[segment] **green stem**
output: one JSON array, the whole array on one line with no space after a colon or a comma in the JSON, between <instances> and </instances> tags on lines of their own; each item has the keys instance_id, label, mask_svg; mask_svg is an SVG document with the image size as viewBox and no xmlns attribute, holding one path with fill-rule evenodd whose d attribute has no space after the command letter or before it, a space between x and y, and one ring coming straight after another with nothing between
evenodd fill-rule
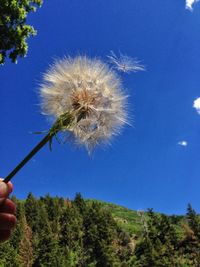
<instances>
[{"instance_id":1,"label":"green stem","mask_svg":"<svg viewBox=\"0 0 200 267\"><path fill-rule=\"evenodd\" d=\"M50 141L53 136L52 133L49 133L36 145L24 159L17 165L3 181L3 182L8 183L19 170L34 156L48 141Z\"/></svg>"},{"instance_id":2,"label":"green stem","mask_svg":"<svg viewBox=\"0 0 200 267\"><path fill-rule=\"evenodd\" d=\"M51 148L52 138L60 131L63 129L65 129L66 130L71 124L74 119L74 118L70 112L66 112L59 117L51 128L48 133L32 150L14 169L11 172L3 181L3 182L8 183L17 172L34 156L49 140L50 143L50 150Z\"/></svg>"}]
</instances>

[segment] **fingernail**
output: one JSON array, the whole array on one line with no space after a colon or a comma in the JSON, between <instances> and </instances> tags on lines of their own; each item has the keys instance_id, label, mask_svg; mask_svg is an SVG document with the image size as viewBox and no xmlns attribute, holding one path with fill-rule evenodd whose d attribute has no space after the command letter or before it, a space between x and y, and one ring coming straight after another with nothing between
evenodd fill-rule
<instances>
[{"instance_id":1,"label":"fingernail","mask_svg":"<svg viewBox=\"0 0 200 267\"><path fill-rule=\"evenodd\" d=\"M8 187L6 183L2 182L0 182L0 198L5 197L7 196L8 192Z\"/></svg>"}]
</instances>

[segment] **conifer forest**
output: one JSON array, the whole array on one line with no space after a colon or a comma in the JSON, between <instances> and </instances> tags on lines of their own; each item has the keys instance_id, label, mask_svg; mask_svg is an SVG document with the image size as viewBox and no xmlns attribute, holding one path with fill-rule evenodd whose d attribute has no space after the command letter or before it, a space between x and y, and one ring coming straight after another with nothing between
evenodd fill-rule
<instances>
[{"instance_id":1,"label":"conifer forest","mask_svg":"<svg viewBox=\"0 0 200 267\"><path fill-rule=\"evenodd\" d=\"M18 200L14 197L11 199L17 203L17 216L18 222L12 236L11 240L0 245L0 266L3 267L42 267L46 266L57 267L118 267L176 267L196 267L200 266L200 218L191 205L188 205L186 215L184 216L169 216L154 212L151 208L146 212L141 211L135 212L119 206L103 202L92 200L84 200L80 194L76 194L74 200L56 197L50 197L50 195L36 199L31 192L25 201Z\"/></svg>"}]
</instances>

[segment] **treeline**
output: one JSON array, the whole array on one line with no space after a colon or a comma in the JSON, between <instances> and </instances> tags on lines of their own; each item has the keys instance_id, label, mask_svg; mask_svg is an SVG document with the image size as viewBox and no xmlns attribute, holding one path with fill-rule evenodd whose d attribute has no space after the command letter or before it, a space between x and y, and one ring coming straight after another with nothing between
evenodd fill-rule
<instances>
[{"instance_id":1,"label":"treeline","mask_svg":"<svg viewBox=\"0 0 200 267\"><path fill-rule=\"evenodd\" d=\"M156 213L149 209L146 213L140 213L141 233L134 235L125 231L113 217L108 209L103 208L99 202L85 201L78 193L73 201L68 199L47 196L37 199L30 193L25 201L20 201L13 197L13 199L17 204L17 217L18 221L17 226L10 241L0 245L0 267L44 267L48 266L55 267L143 267L200 267L200 218L189 204L186 216L168 216Z\"/></svg>"}]
</instances>

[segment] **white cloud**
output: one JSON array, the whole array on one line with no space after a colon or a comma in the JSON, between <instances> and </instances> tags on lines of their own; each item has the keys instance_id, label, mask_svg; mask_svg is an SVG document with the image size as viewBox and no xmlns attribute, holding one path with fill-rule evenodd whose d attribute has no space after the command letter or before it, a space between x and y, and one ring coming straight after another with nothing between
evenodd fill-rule
<instances>
[{"instance_id":1,"label":"white cloud","mask_svg":"<svg viewBox=\"0 0 200 267\"><path fill-rule=\"evenodd\" d=\"M188 142L184 140L183 141L179 141L178 144L178 145L186 147L188 144Z\"/></svg>"},{"instance_id":2,"label":"white cloud","mask_svg":"<svg viewBox=\"0 0 200 267\"><path fill-rule=\"evenodd\" d=\"M198 97L195 101L194 99L193 105L193 109L194 107L199 115L200 115L200 97Z\"/></svg>"},{"instance_id":3,"label":"white cloud","mask_svg":"<svg viewBox=\"0 0 200 267\"><path fill-rule=\"evenodd\" d=\"M186 0L186 9L189 9L191 12L193 9L193 5L198 2L200 1L198 0Z\"/></svg>"}]
</instances>

